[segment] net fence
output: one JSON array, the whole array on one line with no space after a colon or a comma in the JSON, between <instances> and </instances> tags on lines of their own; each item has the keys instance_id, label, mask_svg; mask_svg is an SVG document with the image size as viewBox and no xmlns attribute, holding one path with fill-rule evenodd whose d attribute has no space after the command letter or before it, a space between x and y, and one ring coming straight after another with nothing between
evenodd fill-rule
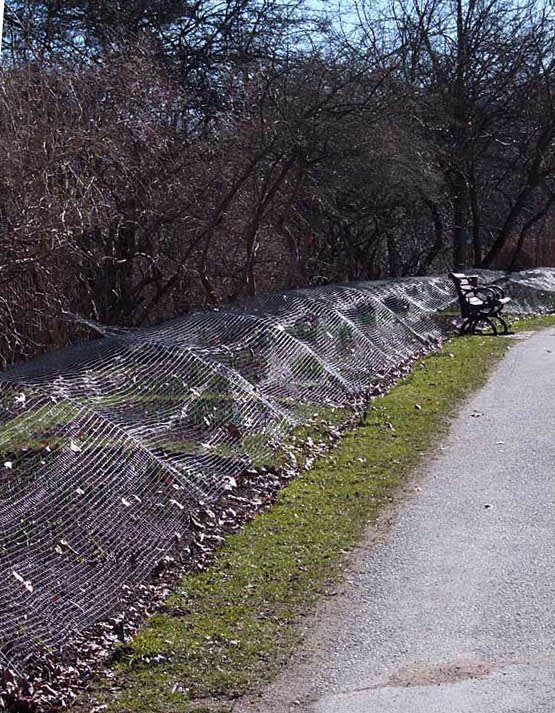
<instances>
[{"instance_id":1,"label":"net fence","mask_svg":"<svg viewBox=\"0 0 555 713\"><path fill-rule=\"evenodd\" d=\"M25 364L0 375L0 662L25 668L26 662L43 649L60 651L69 637L113 613L124 593L145 580L159 561L173 553L200 505L210 503L235 486L241 472L270 463L279 445L315 415L340 417L360 409L394 370L440 344L446 324L457 311L453 286L446 276L345 284L291 291L250 299L218 311L196 313L153 328L107 336ZM535 312L555 306L555 270L541 269L505 277L500 273L482 273L482 280L497 280L513 298L512 311Z\"/></svg>"}]
</instances>

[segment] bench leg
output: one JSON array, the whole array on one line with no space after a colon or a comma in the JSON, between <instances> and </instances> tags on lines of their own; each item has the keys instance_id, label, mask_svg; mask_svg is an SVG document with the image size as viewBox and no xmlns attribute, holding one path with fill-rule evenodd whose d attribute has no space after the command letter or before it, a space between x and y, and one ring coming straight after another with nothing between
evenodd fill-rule
<instances>
[{"instance_id":1,"label":"bench leg","mask_svg":"<svg viewBox=\"0 0 555 713\"><path fill-rule=\"evenodd\" d=\"M491 336L498 336L498 331L494 321L489 317L479 317L474 320L471 325L471 333L476 335L476 331L479 325L487 324L491 332ZM478 332L481 334L490 334L490 332Z\"/></svg>"},{"instance_id":2,"label":"bench leg","mask_svg":"<svg viewBox=\"0 0 555 713\"><path fill-rule=\"evenodd\" d=\"M482 334L494 336L511 334L507 321L500 314L491 314L487 316L466 317L459 328L459 335L462 336L470 334L476 334L481 324L484 328L487 324L488 331L478 333ZM495 320L498 320L500 327L496 324Z\"/></svg>"},{"instance_id":3,"label":"bench leg","mask_svg":"<svg viewBox=\"0 0 555 713\"><path fill-rule=\"evenodd\" d=\"M459 328L459 336L463 336L470 333L472 322L469 318L465 318L463 322Z\"/></svg>"},{"instance_id":4,"label":"bench leg","mask_svg":"<svg viewBox=\"0 0 555 713\"><path fill-rule=\"evenodd\" d=\"M509 330L509 326L507 322L502 316L498 314L496 317L499 321L501 324L503 328L503 330L502 334L505 335L512 333Z\"/></svg>"}]
</instances>

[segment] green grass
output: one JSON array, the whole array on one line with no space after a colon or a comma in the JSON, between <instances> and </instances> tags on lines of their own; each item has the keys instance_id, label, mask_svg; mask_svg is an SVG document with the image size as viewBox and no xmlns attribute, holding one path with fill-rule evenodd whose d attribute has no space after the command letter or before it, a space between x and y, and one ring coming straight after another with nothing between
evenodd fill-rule
<instances>
[{"instance_id":1,"label":"green grass","mask_svg":"<svg viewBox=\"0 0 555 713\"><path fill-rule=\"evenodd\" d=\"M511 329L516 332L531 330L536 330L555 325L555 314L541 317L529 317L522 315L517 316L513 314L510 318L511 323Z\"/></svg>"},{"instance_id":2,"label":"green grass","mask_svg":"<svg viewBox=\"0 0 555 713\"><path fill-rule=\"evenodd\" d=\"M299 624L321 596L333 588L344 572L344 553L358 543L406 478L448 429L450 418L467 394L484 383L490 370L511 344L511 340L477 336L453 339L437 354L419 361L411 374L371 407L361 427L345 434L339 445L280 493L275 504L226 541L209 572L187 575L169 598L163 612L153 616L123 652L108 688L96 683L90 696L117 713L190 713L231 711L234 699L249 690L258 689L277 675L302 637ZM516 329L529 329L555 323L555 317L547 319L519 321Z\"/></svg>"}]
</instances>

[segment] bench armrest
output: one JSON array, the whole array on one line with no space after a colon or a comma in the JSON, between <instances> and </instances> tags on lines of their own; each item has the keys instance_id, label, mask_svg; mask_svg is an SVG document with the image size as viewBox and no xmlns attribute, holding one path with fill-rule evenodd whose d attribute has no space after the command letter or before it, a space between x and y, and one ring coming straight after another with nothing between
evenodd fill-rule
<instances>
[{"instance_id":1,"label":"bench armrest","mask_svg":"<svg viewBox=\"0 0 555 713\"><path fill-rule=\"evenodd\" d=\"M488 288L494 291L499 299L501 299L505 297L505 293L503 289L500 286L496 285L488 285Z\"/></svg>"},{"instance_id":2,"label":"bench armrest","mask_svg":"<svg viewBox=\"0 0 555 713\"><path fill-rule=\"evenodd\" d=\"M498 302L502 295L499 295L496 289L495 289L490 286L479 286L472 291L475 296L482 300L485 304L490 304Z\"/></svg>"}]
</instances>

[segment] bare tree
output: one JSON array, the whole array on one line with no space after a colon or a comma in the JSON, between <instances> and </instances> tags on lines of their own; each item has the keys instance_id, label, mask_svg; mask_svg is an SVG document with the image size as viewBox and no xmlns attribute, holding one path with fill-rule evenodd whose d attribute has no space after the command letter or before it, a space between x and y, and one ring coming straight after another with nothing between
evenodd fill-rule
<instances>
[{"instance_id":1,"label":"bare tree","mask_svg":"<svg viewBox=\"0 0 555 713\"><path fill-rule=\"evenodd\" d=\"M452 202L453 264L461 268L470 263L492 265L502 246L537 195L540 176L535 175L534 165L541 166L550 150L553 134L553 113L550 100L545 104L553 85L555 67L553 63L554 31L549 11L539 2L520 4L482 0L400 0L392 4L388 15L379 19L397 50L400 84L414 107L414 117L434 141ZM546 113L541 119L544 129L538 132L536 120L530 117L531 97ZM506 172L507 153L512 157L510 172ZM515 176L519 176L525 184L516 188ZM516 140L525 150L513 150Z\"/></svg>"}]
</instances>

